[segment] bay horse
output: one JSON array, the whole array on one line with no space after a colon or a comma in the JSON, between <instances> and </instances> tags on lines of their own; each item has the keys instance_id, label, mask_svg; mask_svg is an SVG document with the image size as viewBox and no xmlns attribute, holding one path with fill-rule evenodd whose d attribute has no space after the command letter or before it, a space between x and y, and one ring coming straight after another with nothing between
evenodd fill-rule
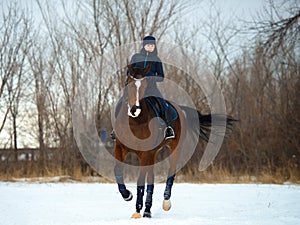
<instances>
[{"instance_id":1,"label":"bay horse","mask_svg":"<svg viewBox=\"0 0 300 225\"><path fill-rule=\"evenodd\" d=\"M139 176L137 182L137 188L136 211L131 218L141 218L141 211L143 207L143 198L145 190L146 175L147 177L147 184L144 217L151 217L152 198L154 187L154 168L156 156L160 150L166 147L169 149L169 156L170 164L164 192L163 209L167 212L171 207L170 197L176 171L176 165L180 156L181 140L185 138L186 133L184 109L174 105L174 103L171 104L176 110L178 115L177 119L173 121L172 126L176 134L175 138L165 140L163 132L159 132L161 126L157 119L157 114L151 105L144 96L147 86L149 77L145 76L149 71L150 65L145 68L138 68L128 64L128 73L124 92L122 97L120 109L116 117L114 129L116 141L114 151L116 162L114 172L119 191L125 201L130 201L133 197L132 193L127 189L123 179L124 162L128 153L132 152L136 154L139 160ZM197 110L201 122L199 134L203 139L208 140L208 135L211 117L202 115Z\"/></svg>"}]
</instances>

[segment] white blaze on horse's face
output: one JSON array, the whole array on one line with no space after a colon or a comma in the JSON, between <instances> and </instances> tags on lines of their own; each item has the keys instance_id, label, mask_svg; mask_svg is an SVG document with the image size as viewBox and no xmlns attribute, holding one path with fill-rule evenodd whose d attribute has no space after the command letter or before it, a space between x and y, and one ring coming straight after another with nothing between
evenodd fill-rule
<instances>
[{"instance_id":1,"label":"white blaze on horse's face","mask_svg":"<svg viewBox=\"0 0 300 225\"><path fill-rule=\"evenodd\" d=\"M139 100L139 90L141 86L141 80L135 80L136 91L136 95L135 98L136 96L135 106L132 106L128 105L128 115L134 118L138 117L140 115L141 111ZM136 108L134 112L132 110L132 107L134 107Z\"/></svg>"}]
</instances>

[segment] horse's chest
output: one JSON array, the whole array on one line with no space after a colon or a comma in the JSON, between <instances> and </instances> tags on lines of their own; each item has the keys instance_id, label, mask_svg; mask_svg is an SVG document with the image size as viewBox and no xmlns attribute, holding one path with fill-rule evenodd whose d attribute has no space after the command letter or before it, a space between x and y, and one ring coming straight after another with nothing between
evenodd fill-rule
<instances>
[{"instance_id":1,"label":"horse's chest","mask_svg":"<svg viewBox=\"0 0 300 225\"><path fill-rule=\"evenodd\" d=\"M151 134L151 132L149 128L149 124L137 124L134 126L130 126L131 131L134 136L140 139L144 139L149 138L149 137Z\"/></svg>"}]
</instances>

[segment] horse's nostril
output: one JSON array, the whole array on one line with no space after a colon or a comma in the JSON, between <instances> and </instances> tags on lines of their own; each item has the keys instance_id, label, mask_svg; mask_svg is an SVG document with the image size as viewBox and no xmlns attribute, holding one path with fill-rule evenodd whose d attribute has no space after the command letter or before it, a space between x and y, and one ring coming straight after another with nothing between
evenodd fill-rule
<instances>
[{"instance_id":1,"label":"horse's nostril","mask_svg":"<svg viewBox=\"0 0 300 225\"><path fill-rule=\"evenodd\" d=\"M133 114L134 116L137 111L137 109L140 109L140 107L136 105L134 105L131 109L132 114Z\"/></svg>"},{"instance_id":2,"label":"horse's nostril","mask_svg":"<svg viewBox=\"0 0 300 225\"><path fill-rule=\"evenodd\" d=\"M141 111L141 110L140 106L134 105L130 107L130 112L131 116L135 117L138 116Z\"/></svg>"},{"instance_id":3,"label":"horse's nostril","mask_svg":"<svg viewBox=\"0 0 300 225\"><path fill-rule=\"evenodd\" d=\"M133 106L130 111L132 115L135 115L136 110L136 106Z\"/></svg>"}]
</instances>

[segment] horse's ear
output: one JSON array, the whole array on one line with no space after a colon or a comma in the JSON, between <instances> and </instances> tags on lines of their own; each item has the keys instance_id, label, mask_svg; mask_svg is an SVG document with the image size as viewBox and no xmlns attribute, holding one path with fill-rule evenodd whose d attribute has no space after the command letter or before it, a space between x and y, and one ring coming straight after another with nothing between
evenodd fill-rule
<instances>
[{"instance_id":1,"label":"horse's ear","mask_svg":"<svg viewBox=\"0 0 300 225\"><path fill-rule=\"evenodd\" d=\"M145 68L143 72L144 72L145 75L148 74L149 70L150 72L151 64L153 63L149 63Z\"/></svg>"},{"instance_id":2,"label":"horse's ear","mask_svg":"<svg viewBox=\"0 0 300 225\"><path fill-rule=\"evenodd\" d=\"M133 66L130 64L127 65L128 70L131 75L134 75L135 72Z\"/></svg>"}]
</instances>

